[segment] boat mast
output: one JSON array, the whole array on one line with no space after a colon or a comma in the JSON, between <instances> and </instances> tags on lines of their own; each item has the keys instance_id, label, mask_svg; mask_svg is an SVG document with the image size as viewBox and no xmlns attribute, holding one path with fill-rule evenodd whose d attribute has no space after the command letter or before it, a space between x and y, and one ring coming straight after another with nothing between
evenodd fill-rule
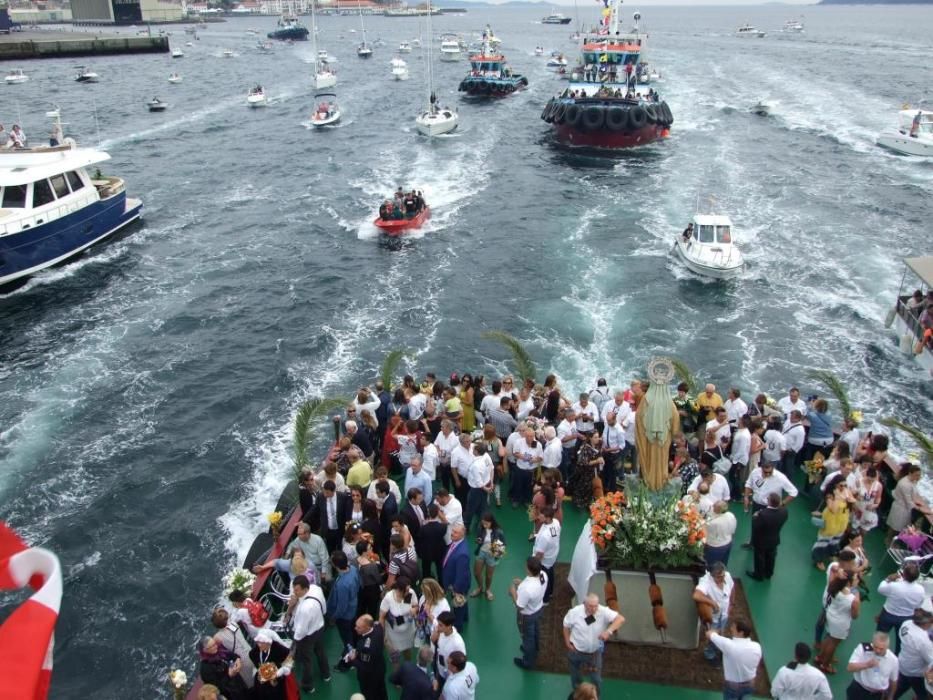
<instances>
[{"instance_id":1,"label":"boat mast","mask_svg":"<svg viewBox=\"0 0 933 700\"><path fill-rule=\"evenodd\" d=\"M428 112L433 114L434 98L433 73L432 52L433 54L433 36L431 18L431 5L430 0L427 0L427 17L426 21L427 35L427 46L426 53L428 85Z\"/></svg>"},{"instance_id":2,"label":"boat mast","mask_svg":"<svg viewBox=\"0 0 933 700\"><path fill-rule=\"evenodd\" d=\"M362 46L366 48L366 34L364 22L363 18L362 7L360 0L358 0L358 5L361 23L362 40Z\"/></svg>"},{"instance_id":3,"label":"boat mast","mask_svg":"<svg viewBox=\"0 0 933 700\"><path fill-rule=\"evenodd\" d=\"M317 77L320 73L319 60L316 41L316 21L315 8L316 0L310 0L312 23L311 31L312 45L312 54L314 58L315 84L315 88L317 88Z\"/></svg>"}]
</instances>

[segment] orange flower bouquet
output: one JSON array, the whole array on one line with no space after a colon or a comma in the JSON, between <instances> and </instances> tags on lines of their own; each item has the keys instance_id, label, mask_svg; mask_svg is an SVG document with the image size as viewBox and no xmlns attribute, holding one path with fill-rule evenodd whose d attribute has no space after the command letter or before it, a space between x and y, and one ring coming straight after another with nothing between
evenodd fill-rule
<instances>
[{"instance_id":1,"label":"orange flower bouquet","mask_svg":"<svg viewBox=\"0 0 933 700\"><path fill-rule=\"evenodd\" d=\"M598 550L605 550L615 537L618 526L622 519L626 501L623 492L614 492L596 499L590 506L591 528L591 539Z\"/></svg>"}]
</instances>

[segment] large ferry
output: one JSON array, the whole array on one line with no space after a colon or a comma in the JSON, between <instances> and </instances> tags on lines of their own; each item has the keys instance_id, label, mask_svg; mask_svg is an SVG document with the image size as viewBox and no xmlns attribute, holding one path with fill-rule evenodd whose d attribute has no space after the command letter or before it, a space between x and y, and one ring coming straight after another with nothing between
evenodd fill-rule
<instances>
[{"instance_id":1,"label":"large ferry","mask_svg":"<svg viewBox=\"0 0 933 700\"><path fill-rule=\"evenodd\" d=\"M47 113L54 121L54 133L59 136L60 145L0 150L0 285L6 285L68 259L139 218L142 205L140 200L127 197L123 180L117 177L100 175L99 168L93 176L87 170L110 159L110 155L97 149L79 148L72 139L61 139L61 124L59 112Z\"/></svg>"},{"instance_id":2,"label":"large ferry","mask_svg":"<svg viewBox=\"0 0 933 700\"><path fill-rule=\"evenodd\" d=\"M667 103L662 101L654 89L638 83L638 66L644 41L638 30L639 12L634 14L635 26L630 34L619 32L618 0L609 0L609 12L597 33L584 39L581 63L572 73L569 86L547 104L540 117L553 126L557 140L564 145L606 149L618 149L644 145L668 136L673 116Z\"/></svg>"}]
</instances>

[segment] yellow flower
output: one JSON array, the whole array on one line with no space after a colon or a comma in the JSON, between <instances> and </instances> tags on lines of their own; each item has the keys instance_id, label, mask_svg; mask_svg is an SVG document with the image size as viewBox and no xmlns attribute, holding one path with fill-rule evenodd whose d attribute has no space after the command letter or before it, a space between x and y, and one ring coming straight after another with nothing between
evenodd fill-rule
<instances>
[{"instance_id":1,"label":"yellow flower","mask_svg":"<svg viewBox=\"0 0 933 700\"><path fill-rule=\"evenodd\" d=\"M283 518L283 514L279 511L276 511L267 515L267 519L272 527L276 527L280 526Z\"/></svg>"}]
</instances>

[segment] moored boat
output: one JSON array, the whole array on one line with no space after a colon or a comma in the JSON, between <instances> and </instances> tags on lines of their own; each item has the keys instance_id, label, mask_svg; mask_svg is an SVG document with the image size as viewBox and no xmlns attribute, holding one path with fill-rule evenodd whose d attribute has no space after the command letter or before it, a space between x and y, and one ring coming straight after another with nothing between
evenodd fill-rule
<instances>
[{"instance_id":1,"label":"moored boat","mask_svg":"<svg viewBox=\"0 0 933 700\"><path fill-rule=\"evenodd\" d=\"M914 357L919 364L933 377L933 328L928 320L926 327L922 321L924 306L933 287L933 256L923 256L904 259L905 268L895 306L888 315L886 326L890 327L893 322L898 335L900 349L906 354ZM911 287L917 289L912 295ZM919 299L914 296L919 292Z\"/></svg>"},{"instance_id":2,"label":"moored boat","mask_svg":"<svg viewBox=\"0 0 933 700\"><path fill-rule=\"evenodd\" d=\"M674 251L688 269L697 274L716 279L729 279L738 276L744 270L744 259L734 242L733 225L729 217L723 215L698 213L693 218L690 224L683 234L677 236L674 245Z\"/></svg>"},{"instance_id":3,"label":"moored boat","mask_svg":"<svg viewBox=\"0 0 933 700\"><path fill-rule=\"evenodd\" d=\"M398 52L401 53L412 53L412 44L407 41L403 41L399 43Z\"/></svg>"},{"instance_id":4,"label":"moored boat","mask_svg":"<svg viewBox=\"0 0 933 700\"><path fill-rule=\"evenodd\" d=\"M266 38L287 41L302 41L307 40L309 34L309 30L299 23L297 17L285 14L279 19L277 27L274 31L268 33Z\"/></svg>"},{"instance_id":5,"label":"moored boat","mask_svg":"<svg viewBox=\"0 0 933 700\"><path fill-rule=\"evenodd\" d=\"M452 34L448 34L441 37L440 54L440 60L446 62L458 62L461 58L461 47L460 42L457 36Z\"/></svg>"},{"instance_id":6,"label":"moored boat","mask_svg":"<svg viewBox=\"0 0 933 700\"><path fill-rule=\"evenodd\" d=\"M183 51L179 48L174 48L171 52L171 56L173 59L176 58L180 58L184 57L184 55Z\"/></svg>"},{"instance_id":7,"label":"moored boat","mask_svg":"<svg viewBox=\"0 0 933 700\"><path fill-rule=\"evenodd\" d=\"M139 218L142 202L127 197L123 180L117 177L88 174L88 169L111 159L108 153L90 148L79 148L73 139L63 139L59 111L46 113L53 121L54 141L59 145L17 149L0 149L0 285L10 284L53 265L63 262Z\"/></svg>"},{"instance_id":8,"label":"moored boat","mask_svg":"<svg viewBox=\"0 0 933 700\"><path fill-rule=\"evenodd\" d=\"M409 73L407 63L398 56L390 61L391 69L391 74L394 80L401 81L407 80L409 77Z\"/></svg>"},{"instance_id":9,"label":"moored boat","mask_svg":"<svg viewBox=\"0 0 933 700\"><path fill-rule=\"evenodd\" d=\"M791 19L786 21L782 27L781 31L785 33L805 33L805 27L801 19Z\"/></svg>"},{"instance_id":10,"label":"moored boat","mask_svg":"<svg viewBox=\"0 0 933 700\"><path fill-rule=\"evenodd\" d=\"M416 128L419 133L430 137L437 136L454 131L459 125L459 115L457 111L449 108L440 106L434 89L434 83L432 53L432 46L429 42L426 51L427 77L427 86L428 100L427 105L416 118ZM431 36L431 14L429 10L426 20L428 35ZM430 0L428 0L428 7L430 11Z\"/></svg>"},{"instance_id":11,"label":"moored boat","mask_svg":"<svg viewBox=\"0 0 933 700\"><path fill-rule=\"evenodd\" d=\"M555 137L559 143L567 146L614 150L645 145L668 136L674 118L669 107L652 88L637 84L637 68L643 46L643 39L638 30L639 13L635 13L636 26L630 34L619 32L618 0L610 0L606 21L596 34L584 39L581 64L571 75L570 85L547 103L541 115L542 119L553 126Z\"/></svg>"},{"instance_id":12,"label":"moored boat","mask_svg":"<svg viewBox=\"0 0 933 700\"><path fill-rule=\"evenodd\" d=\"M905 108L898 112L898 125L883 131L877 138L877 144L900 154L925 157L933 157L933 111L918 109Z\"/></svg>"},{"instance_id":13,"label":"moored boat","mask_svg":"<svg viewBox=\"0 0 933 700\"><path fill-rule=\"evenodd\" d=\"M22 69L11 69L4 78L5 84L19 84L27 82L29 78L23 71Z\"/></svg>"},{"instance_id":14,"label":"moored boat","mask_svg":"<svg viewBox=\"0 0 933 700\"><path fill-rule=\"evenodd\" d=\"M505 96L527 87L528 83L527 77L514 73L507 63L505 56L494 52L487 37L482 53L470 57L471 69L470 74L462 80L458 87L459 91L471 96L480 98Z\"/></svg>"}]
</instances>

